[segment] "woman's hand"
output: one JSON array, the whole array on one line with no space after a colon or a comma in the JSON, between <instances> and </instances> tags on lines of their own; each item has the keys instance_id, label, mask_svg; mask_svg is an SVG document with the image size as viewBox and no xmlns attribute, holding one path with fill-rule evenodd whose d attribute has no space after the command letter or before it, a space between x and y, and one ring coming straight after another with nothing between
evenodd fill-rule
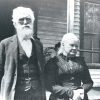
<instances>
[{"instance_id":1,"label":"woman's hand","mask_svg":"<svg viewBox=\"0 0 100 100\"><path fill-rule=\"evenodd\" d=\"M72 100L83 100L84 98L84 89L76 89L78 90L73 90L74 94Z\"/></svg>"}]
</instances>

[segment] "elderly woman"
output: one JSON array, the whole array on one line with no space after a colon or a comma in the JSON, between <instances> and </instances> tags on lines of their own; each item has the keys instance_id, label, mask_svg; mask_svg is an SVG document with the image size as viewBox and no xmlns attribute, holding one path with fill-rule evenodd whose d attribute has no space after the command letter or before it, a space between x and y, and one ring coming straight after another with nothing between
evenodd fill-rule
<instances>
[{"instance_id":1,"label":"elderly woman","mask_svg":"<svg viewBox=\"0 0 100 100\"><path fill-rule=\"evenodd\" d=\"M93 82L90 76L90 74L87 66L85 62L83 57L78 56L78 52L79 40L73 33L68 33L64 35L61 41L61 44L59 49L57 53L57 56L48 61L48 63L46 65L45 70L46 84L47 90L51 92L50 100L88 100L87 92L92 88Z\"/></svg>"}]
</instances>

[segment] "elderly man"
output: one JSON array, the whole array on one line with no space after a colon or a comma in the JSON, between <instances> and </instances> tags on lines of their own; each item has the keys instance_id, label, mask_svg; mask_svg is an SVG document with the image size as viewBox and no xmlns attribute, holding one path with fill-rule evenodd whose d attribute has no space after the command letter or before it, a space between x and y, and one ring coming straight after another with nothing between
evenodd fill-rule
<instances>
[{"instance_id":1,"label":"elderly man","mask_svg":"<svg viewBox=\"0 0 100 100\"><path fill-rule=\"evenodd\" d=\"M43 74L44 61L43 52L43 48L41 42L33 37L34 33L33 26L34 28L34 19L35 21L34 13L31 8L26 7L22 6L16 7L18 8L13 9L12 20L16 31L16 35L13 36L8 38L1 41L0 46L0 83L1 87L0 89L2 100L45 100L45 94Z\"/></svg>"}]
</instances>

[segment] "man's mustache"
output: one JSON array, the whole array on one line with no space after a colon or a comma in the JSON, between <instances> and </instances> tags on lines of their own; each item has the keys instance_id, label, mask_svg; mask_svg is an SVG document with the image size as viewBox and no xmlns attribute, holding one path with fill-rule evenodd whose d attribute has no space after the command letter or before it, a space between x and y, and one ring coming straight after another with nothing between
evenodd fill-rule
<instances>
[{"instance_id":1,"label":"man's mustache","mask_svg":"<svg viewBox=\"0 0 100 100\"><path fill-rule=\"evenodd\" d=\"M27 25L24 25L23 28L30 28L31 30L31 27Z\"/></svg>"}]
</instances>

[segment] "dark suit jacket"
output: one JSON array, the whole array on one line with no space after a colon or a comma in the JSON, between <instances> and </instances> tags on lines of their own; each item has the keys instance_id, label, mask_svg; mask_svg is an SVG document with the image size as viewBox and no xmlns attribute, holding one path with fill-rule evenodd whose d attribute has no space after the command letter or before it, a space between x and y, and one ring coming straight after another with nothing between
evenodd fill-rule
<instances>
[{"instance_id":1,"label":"dark suit jacket","mask_svg":"<svg viewBox=\"0 0 100 100\"><path fill-rule=\"evenodd\" d=\"M8 38L1 41L0 46L0 78L1 92L2 100L14 100L15 87L17 80L17 75L18 59L18 42L17 35L15 35L13 36ZM34 42L36 49L37 56L39 69L40 71L40 75L41 73L40 77L42 85L41 87L44 87L42 88L43 92L42 92L43 94L43 99L41 100L45 100L44 81L44 77L43 73L44 67L43 69L44 65L43 53L43 49L42 45L39 40L35 39Z\"/></svg>"}]
</instances>

